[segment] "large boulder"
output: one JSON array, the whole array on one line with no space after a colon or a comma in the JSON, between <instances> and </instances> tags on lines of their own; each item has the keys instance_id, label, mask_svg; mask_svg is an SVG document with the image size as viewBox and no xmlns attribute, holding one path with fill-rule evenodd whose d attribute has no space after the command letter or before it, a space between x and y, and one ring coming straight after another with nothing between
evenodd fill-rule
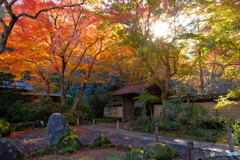
<instances>
[{"instance_id":1,"label":"large boulder","mask_svg":"<svg viewBox=\"0 0 240 160\"><path fill-rule=\"evenodd\" d=\"M6 138L2 138L1 140L0 138L0 159L3 160L23 160L24 158L23 154L22 153L16 146L13 142Z\"/></svg>"},{"instance_id":2,"label":"large boulder","mask_svg":"<svg viewBox=\"0 0 240 160\"><path fill-rule=\"evenodd\" d=\"M64 136L65 137L71 134L71 130L65 117L59 113L55 113L50 116L47 126L47 131L45 139L45 147L50 147L59 146L60 143Z\"/></svg>"},{"instance_id":3,"label":"large boulder","mask_svg":"<svg viewBox=\"0 0 240 160\"><path fill-rule=\"evenodd\" d=\"M11 134L11 128L10 124L0 119L0 135L2 135L2 137L7 136Z\"/></svg>"},{"instance_id":4,"label":"large boulder","mask_svg":"<svg viewBox=\"0 0 240 160\"><path fill-rule=\"evenodd\" d=\"M145 146L143 150L144 152L144 157L149 158L155 159L158 160L167 160L175 158L179 155L177 151L170 146L165 144L154 142L152 143L150 143Z\"/></svg>"}]
</instances>

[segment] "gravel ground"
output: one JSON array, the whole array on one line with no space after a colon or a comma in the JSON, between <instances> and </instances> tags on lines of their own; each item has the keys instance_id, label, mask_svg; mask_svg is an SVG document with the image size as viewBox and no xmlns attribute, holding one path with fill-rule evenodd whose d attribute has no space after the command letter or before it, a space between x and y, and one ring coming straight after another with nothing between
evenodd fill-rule
<instances>
[{"instance_id":1,"label":"gravel ground","mask_svg":"<svg viewBox=\"0 0 240 160\"><path fill-rule=\"evenodd\" d=\"M39 129L29 130L18 132L14 132L7 138L9 138L16 143L16 144L23 152L26 155L44 148L44 138L46 133L46 129L44 127L43 129ZM132 146L133 147L142 148L147 144L152 142L154 141L137 138L124 136L120 134L108 134L108 132L105 132L88 129L81 129L74 127L74 133L79 136L82 142L82 143L87 144L85 143L90 143L93 137L97 134L104 134L108 139L112 141L112 143L126 145ZM200 159L205 160L209 159L210 160L235 160L239 159L240 160L240 156L238 157L225 157L221 156L217 157L216 156L212 157L210 155L210 151L206 150L199 149L195 150L195 155ZM170 144L173 148L177 150L181 156L177 159L181 159L186 160L188 159L187 151L187 147L182 145L176 145Z\"/></svg>"}]
</instances>

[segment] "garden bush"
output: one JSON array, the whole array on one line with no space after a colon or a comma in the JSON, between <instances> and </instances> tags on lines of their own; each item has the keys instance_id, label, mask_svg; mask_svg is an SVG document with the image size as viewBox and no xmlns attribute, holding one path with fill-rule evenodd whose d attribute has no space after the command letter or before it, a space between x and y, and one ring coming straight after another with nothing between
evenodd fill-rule
<instances>
[{"instance_id":1,"label":"garden bush","mask_svg":"<svg viewBox=\"0 0 240 160\"><path fill-rule=\"evenodd\" d=\"M3 137L7 136L11 134L11 128L10 124L0 119L0 135Z\"/></svg>"},{"instance_id":2,"label":"garden bush","mask_svg":"<svg viewBox=\"0 0 240 160\"><path fill-rule=\"evenodd\" d=\"M187 134L192 136L196 136L200 138L201 138L202 141L215 142L217 142L218 138L225 133L222 132L224 131L216 130L209 129L197 128L191 128L187 130L186 133Z\"/></svg>"},{"instance_id":3,"label":"garden bush","mask_svg":"<svg viewBox=\"0 0 240 160\"><path fill-rule=\"evenodd\" d=\"M239 146L240 144L240 129L236 130L234 132L234 143Z\"/></svg>"},{"instance_id":4,"label":"garden bush","mask_svg":"<svg viewBox=\"0 0 240 160\"><path fill-rule=\"evenodd\" d=\"M201 127L207 129L212 129L217 130L215 129L220 130L224 130L225 127L224 126L225 124L226 123L220 120L216 120L212 119L213 120L206 120L202 121Z\"/></svg>"},{"instance_id":5,"label":"garden bush","mask_svg":"<svg viewBox=\"0 0 240 160\"><path fill-rule=\"evenodd\" d=\"M103 117L104 113L103 110L104 112L104 108L109 102L110 100L111 102L111 95L108 93L104 94L97 94L90 96L89 101L89 105L91 109L92 114L96 117L98 118Z\"/></svg>"},{"instance_id":6,"label":"garden bush","mask_svg":"<svg viewBox=\"0 0 240 160\"><path fill-rule=\"evenodd\" d=\"M175 131L179 130L183 128L182 124L180 122L172 121L163 122L162 119L158 119L157 121L159 126L159 130L162 131Z\"/></svg>"},{"instance_id":7,"label":"garden bush","mask_svg":"<svg viewBox=\"0 0 240 160\"><path fill-rule=\"evenodd\" d=\"M79 117L79 121L82 122L88 122L92 123L92 121L95 117L91 110L90 106L89 105L84 103L81 103L77 105L76 110L81 112L85 114L85 116L83 116Z\"/></svg>"},{"instance_id":8,"label":"garden bush","mask_svg":"<svg viewBox=\"0 0 240 160\"><path fill-rule=\"evenodd\" d=\"M130 121L133 131L143 132L152 133L155 131L155 121L154 117L151 117L147 116L145 117L140 117L135 120Z\"/></svg>"},{"instance_id":9,"label":"garden bush","mask_svg":"<svg viewBox=\"0 0 240 160\"><path fill-rule=\"evenodd\" d=\"M50 98L42 98L38 101L40 102L25 103L24 104L22 100L20 100L14 103L12 107L9 108L7 112L8 114L8 120L11 122L16 122L14 123L23 122L27 122L39 120L42 120L46 122L52 113L59 112L61 113L61 109L62 109L60 104L56 103Z\"/></svg>"},{"instance_id":10,"label":"garden bush","mask_svg":"<svg viewBox=\"0 0 240 160\"><path fill-rule=\"evenodd\" d=\"M77 105L76 110L81 111L85 113L90 114L91 113L91 109L89 105L84 103L81 103Z\"/></svg>"},{"instance_id":11,"label":"garden bush","mask_svg":"<svg viewBox=\"0 0 240 160\"><path fill-rule=\"evenodd\" d=\"M169 146L169 145L164 144L155 142L151 143L150 143L145 146L143 150L144 152L144 157L146 158L150 158L158 160L169 160L175 158L179 155L177 151Z\"/></svg>"}]
</instances>

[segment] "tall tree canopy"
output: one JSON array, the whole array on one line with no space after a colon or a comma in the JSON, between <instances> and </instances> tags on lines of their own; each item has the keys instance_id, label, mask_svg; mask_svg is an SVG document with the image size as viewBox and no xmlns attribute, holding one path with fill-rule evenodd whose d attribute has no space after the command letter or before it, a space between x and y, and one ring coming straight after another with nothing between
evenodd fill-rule
<instances>
[{"instance_id":1,"label":"tall tree canopy","mask_svg":"<svg viewBox=\"0 0 240 160\"><path fill-rule=\"evenodd\" d=\"M218 85L224 81L239 81L239 47L239 25L240 19L239 15L240 3L236 0L223 0L213 1L205 0L201 1L193 0L130 0L86 1L65 0L59 1L52 1L2 0L0 2L2 9L0 21L1 25L0 58L2 70L7 71L19 76L29 74L33 79L46 84L46 93L50 93L53 86L53 77L57 77L60 87L62 104L65 104L68 88L73 84L81 84L81 89L76 97L73 109L78 104L88 83L108 80L110 76L104 76L105 73L112 76L118 76L125 82L133 82L143 80L151 80L161 88L162 92L161 100L165 103L169 92L171 80L177 80L199 90L199 93L216 92ZM3 52L6 44L10 52Z\"/></svg>"}]
</instances>

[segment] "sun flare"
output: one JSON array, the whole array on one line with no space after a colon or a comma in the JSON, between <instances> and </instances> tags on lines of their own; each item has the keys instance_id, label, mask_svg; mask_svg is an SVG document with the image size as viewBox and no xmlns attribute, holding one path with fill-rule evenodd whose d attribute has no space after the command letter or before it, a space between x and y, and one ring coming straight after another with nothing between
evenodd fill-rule
<instances>
[{"instance_id":1,"label":"sun flare","mask_svg":"<svg viewBox=\"0 0 240 160\"><path fill-rule=\"evenodd\" d=\"M167 35L169 27L169 24L162 22L157 22L153 25L152 30L153 34L154 32L155 37L165 37Z\"/></svg>"}]
</instances>

